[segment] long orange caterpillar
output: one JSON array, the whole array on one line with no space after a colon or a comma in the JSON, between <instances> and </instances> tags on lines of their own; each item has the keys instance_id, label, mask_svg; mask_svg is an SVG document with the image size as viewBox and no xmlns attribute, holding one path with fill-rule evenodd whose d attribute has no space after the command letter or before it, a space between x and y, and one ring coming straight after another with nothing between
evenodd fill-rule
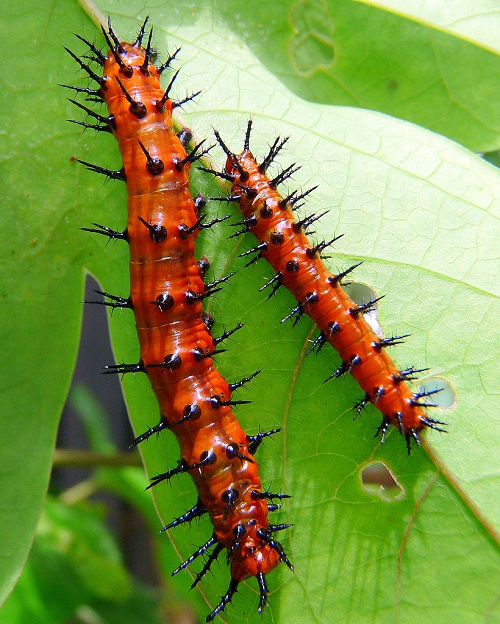
<instances>
[{"instance_id":1,"label":"long orange caterpillar","mask_svg":"<svg viewBox=\"0 0 500 624\"><path fill-rule=\"evenodd\" d=\"M242 580L255 575L260 589L259 613L267 603L268 591L265 575L282 562L292 567L274 533L291 525L269 523L268 513L280 507L272 500L286 498L284 494L263 491L254 455L263 438L277 430L250 436L245 434L232 411L232 392L250 380L254 375L229 385L214 367L213 357L219 344L235 330L213 339L210 332L214 320L203 312L202 303L227 277L205 285L203 277L208 267L208 260L195 260L195 240L200 228L209 227L200 213L205 198L190 196L188 175L190 164L204 154L199 143L189 154L185 151L192 134L185 129L177 135L173 127L172 112L176 104L169 97L176 73L165 90L160 87L160 75L169 67L177 52L158 68L152 64L151 32L143 49L146 19L134 44L120 42L110 25L103 32L110 50L105 55L93 44L79 37L90 48L92 59L102 70L102 76L68 49L70 54L97 85L96 89L72 87L89 99L106 102L110 116L101 116L78 101L73 102L95 119L97 123L75 122L87 127L113 134L118 142L124 165L117 172L82 161L89 169L112 178L126 181L128 196L128 217L126 231L118 232L98 224L86 230L129 242L131 295L127 298L101 293L107 297L103 305L133 309L140 346L140 358L137 364L118 364L106 368L108 373L145 372L158 400L161 417L159 424L137 437L132 446L167 428L176 435L180 448L181 458L176 467L154 477L150 487L181 473L189 473L198 491L198 501L192 509L167 525L164 531L207 513L213 525L212 537L176 569L175 574L206 552L208 557L192 586L200 581L223 550L227 552L231 578L228 590L208 616L206 621L212 621L231 600Z\"/></svg>"}]
</instances>

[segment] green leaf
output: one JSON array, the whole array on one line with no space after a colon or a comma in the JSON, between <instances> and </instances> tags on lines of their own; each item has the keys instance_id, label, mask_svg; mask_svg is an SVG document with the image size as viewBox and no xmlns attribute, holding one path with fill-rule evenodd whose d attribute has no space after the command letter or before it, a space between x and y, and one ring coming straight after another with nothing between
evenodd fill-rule
<instances>
[{"instance_id":1,"label":"green leaf","mask_svg":"<svg viewBox=\"0 0 500 624\"><path fill-rule=\"evenodd\" d=\"M27 565L19 583L0 613L0 622L7 624L30 622L46 622L51 624L66 622L80 605L105 600L119 602L126 600L131 592L131 580L121 560L121 555L98 510L81 506L66 506L58 501L49 499L38 527L36 539Z\"/></svg>"},{"instance_id":2,"label":"green leaf","mask_svg":"<svg viewBox=\"0 0 500 624\"><path fill-rule=\"evenodd\" d=\"M437 28L475 42L498 52L499 44L497 33L500 26L500 17L496 0L482 0L480 4L470 3L452 3L441 0L423 4L416 0L371 0L368 4L380 7L399 14L403 14L414 20L424 23L431 23Z\"/></svg>"},{"instance_id":3,"label":"green leaf","mask_svg":"<svg viewBox=\"0 0 500 624\"><path fill-rule=\"evenodd\" d=\"M437 0L425 3L404 0L380 1L336 0L275 0L262 11L255 11L251 3L244 5L238 0L217 3L216 15L235 36L245 42L255 55L255 62L262 64L295 94L311 102L353 106L377 110L418 124L445 135L477 151L492 150L499 147L500 107L497 96L500 79L497 4L494 0L473 4Z\"/></svg>"},{"instance_id":4,"label":"green leaf","mask_svg":"<svg viewBox=\"0 0 500 624\"><path fill-rule=\"evenodd\" d=\"M158 600L160 592L135 584L133 590L127 598L119 602L113 601L100 601L95 603L92 610L95 619L99 619L107 624L122 624L125 622L132 622L135 624L160 624L174 620L169 620L165 617L161 617L155 605ZM170 603L164 607L166 612L169 614L175 611Z\"/></svg>"},{"instance_id":5,"label":"green leaf","mask_svg":"<svg viewBox=\"0 0 500 624\"><path fill-rule=\"evenodd\" d=\"M90 448L95 452L112 455L117 451L116 446L112 439L112 434L109 421L105 411L90 391L88 387L80 383L74 383L69 396L69 404L74 411L79 417L82 422L86 437Z\"/></svg>"},{"instance_id":6,"label":"green leaf","mask_svg":"<svg viewBox=\"0 0 500 624\"><path fill-rule=\"evenodd\" d=\"M0 229L2 238L0 266L0 341L3 355L1 364L2 406L0 421L3 442L0 466L0 552L1 566L0 603L4 600L18 577L28 552L41 511L49 477L58 421L68 390L78 344L82 312L81 306L86 252L74 242L78 226L85 222L79 190L68 176L74 132L66 122L68 108L63 94L57 83L74 76L72 63L63 56L61 45L69 40L73 31L80 32L91 24L80 8L63 3L21 1L5 5L2 11L1 34L11 53L11 61L4 64L1 100L3 112L0 135L0 163L4 194L2 205Z\"/></svg>"},{"instance_id":7,"label":"green leaf","mask_svg":"<svg viewBox=\"0 0 500 624\"><path fill-rule=\"evenodd\" d=\"M126 597L130 591L130 580L126 569L123 565L120 551L102 520L102 513L96 513L96 510L67 506L47 501L45 511L49 523L44 523L43 518L38 532L53 545L57 545L68 557L85 587L89 589L92 595L102 598L113 598L119 600Z\"/></svg>"},{"instance_id":8,"label":"green leaf","mask_svg":"<svg viewBox=\"0 0 500 624\"><path fill-rule=\"evenodd\" d=\"M384 448L372 439L380 418L373 409L353 423L351 407L360 394L352 379L322 385L339 360L331 351L303 359L312 327L306 320L293 330L279 322L293 303L285 292L268 303L258 289L271 270L260 263L245 271L237 254L253 245L251 237L228 241L228 225L199 235L198 253L210 256L215 277L238 267L238 274L209 304L220 329L246 322L218 363L229 380L264 369L243 397L255 399L237 413L248 433L281 425L284 431L266 443L259 456L263 482L293 495L275 520L296 523L284 543L295 565L295 575L283 567L268 576L272 594L263 621L429 621L478 622L498 617L495 595L499 555L490 526L498 519L498 492L493 478L498 442L495 395L499 303L495 291L499 176L496 170L460 146L420 128L374 112L310 103L289 92L282 82L286 66L282 56L272 66L255 46L273 46L280 38L265 40L270 24L286 33L290 27L278 3L266 22L255 24L256 9L249 3L230 14L230 3L189 3L147 8L138 16L136 2L102 3L122 37L130 38L145 15L150 12L160 55L182 43L183 70L175 87L178 96L203 88L197 106L186 107L185 120L199 137L210 136L215 126L231 148L239 149L248 117L254 118L253 150L260 157L277 134L292 136L281 167L295 160L304 167L294 176L297 187L321 183L306 210L332 209L316 230L319 238L345 233L330 261L333 269L363 258L355 277L385 296L378 316L387 332L414 334L394 355L401 365L429 366L433 375L448 380L457 396L457 407L437 416L450 423L448 436L429 433L425 450L415 450L408 459L399 434L392 432ZM128 295L127 246L110 244L77 230L94 222L122 230L125 220L125 189L115 183L106 184L70 160L72 156L118 169L118 149L112 138L82 134L63 119L79 117L56 83L87 84L61 45L83 52L72 31L102 43L97 30L73 3L40 1L34 9L24 0L4 9L7 25L3 40L20 57L4 66L6 85L2 92L4 116L1 150L5 189L0 270L3 360L3 408L0 421L4 441L0 467L0 553L3 563L1 597L9 592L25 558L42 504L57 424L76 355L85 269L96 275L107 292ZM478 103L477 124L466 111L460 122L468 145L498 147L496 130L482 131L490 86L497 68L474 76ZM138 377L124 380L134 428L138 434L157 421L158 409L146 379ZM196 495L188 477L155 487L155 502L165 524L195 503ZM362 471L372 460L387 465L402 493L391 502L361 487ZM150 476L175 465L179 454L173 436L166 434L141 446ZM460 52L456 75L465 66L463 93L469 91L466 67L487 67L490 58L467 53L476 46L434 31L431 38L438 51ZM125 312L111 318L116 361L136 361L137 343L132 317ZM189 529L181 527L168 536L179 555L170 562L170 570L211 535L206 521ZM360 37L365 49L381 55L382 43L372 35L387 18L386 35L405 42L405 29L396 27L402 18L377 11L378 17ZM243 584L226 619L253 622L257 602L255 580ZM193 597L206 614L228 585L224 563ZM334 30L348 45L355 36L348 24L362 26L361 5L337 3L345 14ZM408 102L424 119L442 119L446 104L432 89L433 97ZM205 175L193 170L192 189L212 196L223 192ZM395 47L406 68L396 75L408 84L413 72L408 50ZM177 575L175 583L186 592L192 572ZM318 90L313 77L302 77L304 93ZM434 86L433 73L416 72L423 84ZM425 35L418 30L408 49L414 52ZM215 166L222 167L223 154L214 148ZM224 208L210 203L210 213L224 214ZM458 109L476 110L463 98ZM358 85L365 74L351 72Z\"/></svg>"}]
</instances>

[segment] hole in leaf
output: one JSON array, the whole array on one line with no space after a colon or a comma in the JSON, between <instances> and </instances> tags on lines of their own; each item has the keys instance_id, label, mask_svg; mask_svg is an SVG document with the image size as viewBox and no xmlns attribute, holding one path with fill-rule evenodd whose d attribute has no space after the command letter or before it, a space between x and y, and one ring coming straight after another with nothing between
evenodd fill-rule
<instances>
[{"instance_id":1,"label":"hole in leaf","mask_svg":"<svg viewBox=\"0 0 500 624\"><path fill-rule=\"evenodd\" d=\"M364 467L361 472L361 478L363 487L368 493L378 495L384 501L390 502L404 497L405 493L404 489L393 474L385 464L381 462L372 462Z\"/></svg>"},{"instance_id":2,"label":"hole in leaf","mask_svg":"<svg viewBox=\"0 0 500 624\"><path fill-rule=\"evenodd\" d=\"M436 405L442 409L449 409L455 406L457 402L456 395L450 382L442 378L437 377L433 377L426 380L417 387L417 392L433 392L440 389L442 390L427 398L428 402Z\"/></svg>"},{"instance_id":3,"label":"hole in leaf","mask_svg":"<svg viewBox=\"0 0 500 624\"><path fill-rule=\"evenodd\" d=\"M353 282L346 284L344 289L352 300L358 305L362 305L377 298L377 295L373 289L364 284ZM378 303L374 304L373 309L363 314L363 317L377 335L382 338L384 333L380 325L378 318Z\"/></svg>"}]
</instances>

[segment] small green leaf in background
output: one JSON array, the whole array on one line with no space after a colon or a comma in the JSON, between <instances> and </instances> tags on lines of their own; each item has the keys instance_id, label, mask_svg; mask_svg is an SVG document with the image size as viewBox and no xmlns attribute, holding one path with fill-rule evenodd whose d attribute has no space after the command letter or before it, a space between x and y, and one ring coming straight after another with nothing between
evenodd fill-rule
<instances>
[{"instance_id":1,"label":"small green leaf in background","mask_svg":"<svg viewBox=\"0 0 500 624\"><path fill-rule=\"evenodd\" d=\"M75 611L77 607L96 598L120 602L129 596L132 590L132 582L121 560L120 551L102 522L97 507L67 507L53 499L47 501L27 567L20 582L0 613L0 622L10 624L34 621L53 624L66 621Z\"/></svg>"},{"instance_id":2,"label":"small green leaf in background","mask_svg":"<svg viewBox=\"0 0 500 624\"><path fill-rule=\"evenodd\" d=\"M167 535L159 532L160 526L158 515L149 492L145 492L148 482L143 470L129 465L118 468L103 467L94 471L92 478L93 489L111 492L133 508L140 514L146 523L153 540L155 560L149 562L149 566L158 571L160 577L163 608L168 617L176 613L186 614L186 604L199 596L187 592L187 588L183 587L181 592L187 600L183 605L180 598L172 590L170 579L172 562L178 554ZM69 398L72 406L81 419L91 450L97 453L104 453L113 458L112 452L117 450L112 440L107 415L86 387L76 384ZM170 493L172 497L171 505L175 505L178 497L173 488ZM136 451L130 453L130 463ZM120 606L124 607L124 601L120 601Z\"/></svg>"},{"instance_id":3,"label":"small green leaf in background","mask_svg":"<svg viewBox=\"0 0 500 624\"><path fill-rule=\"evenodd\" d=\"M372 408L353 423L351 406L360 396L353 379L322 385L339 360L331 350L304 358L313 327L305 318L295 330L280 322L293 303L285 292L268 302L257 290L272 273L262 262L246 270L237 255L254 244L252 237L227 240L233 229L225 225L200 234L197 253L210 257L214 278L238 268L237 276L209 303L220 330L246 322L217 364L230 380L264 369L243 396L255 401L237 412L248 433L281 425L283 432L265 444L258 456L263 482L293 495L275 519L296 524L284 541L296 570L277 569L268 579L272 594L261 622L481 622L498 620L498 487L494 479L499 447L496 398L498 381L498 171L462 146L394 117L410 119L481 151L498 150L498 57L479 15L452 29L452 20L391 3L390 9L356 2L275 2L267 4L178 0L175 4L110 0L98 4L123 38L130 38L148 13L155 28L155 45L161 57L182 44L182 65L175 96L203 89L196 105L186 107L182 119L201 137L210 137L215 126L232 149L240 150L247 119L254 118L253 150L261 158L277 135L292 136L278 166L300 163L292 188L319 185L305 211L331 210L317 226L317 239L345 233L328 260L333 271L363 259L354 277L387 297L379 305L379 318L387 334L413 334L393 355L400 366L430 367L432 376L448 380L457 396L456 407L431 413L449 424L447 436L432 431L408 459L400 436L393 431L383 448L373 439L380 417ZM88 84L62 46L86 52L72 32L104 44L97 28L74 1L19 1L4 7L1 34L16 60L3 66L1 154L0 165L4 188L0 254L1 341L3 345L0 484L0 596L6 598L22 568L42 509L57 426L76 356L85 270L95 275L107 292L128 296L128 250L77 230L97 221L120 231L125 223L125 189L85 171L72 157L119 169L120 161L114 139L81 132L64 119L80 118L57 83ZM153 488L159 527L195 504L196 493L187 477ZM135 432L140 433L158 421L158 409L146 378L126 378L124 383ZM166 574L211 535L208 521L164 534ZM403 495L390 503L362 487L362 471L371 461L383 463L403 489ZM173 437L167 433L141 446L149 476L176 465L179 450ZM116 361L136 361L137 341L132 317L125 312L110 319ZM222 559L219 570L189 596L205 615L227 588L228 572ZM255 580L243 584L224 620L233 622L254 622L257 600ZM42 599L30 567L17 608L27 614L49 613L50 596ZM210 177L192 168L192 189L213 196L223 192ZM175 578L174 585L185 596L197 567ZM84 599L93 588L82 580L95 563L91 555L89 567L75 573ZM210 214L224 215L225 204L209 203ZM215 147L213 167L222 167L225 155ZM333 104L375 108L396 117ZM60 610L77 597L69 590ZM109 583L116 582L117 569L111 566ZM125 494L125 481L114 485Z\"/></svg>"}]
</instances>

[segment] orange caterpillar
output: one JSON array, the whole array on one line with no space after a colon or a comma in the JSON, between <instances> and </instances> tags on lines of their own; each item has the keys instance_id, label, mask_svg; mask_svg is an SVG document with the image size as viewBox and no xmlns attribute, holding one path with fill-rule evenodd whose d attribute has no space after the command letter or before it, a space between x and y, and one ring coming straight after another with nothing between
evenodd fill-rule
<instances>
[{"instance_id":1,"label":"orange caterpillar","mask_svg":"<svg viewBox=\"0 0 500 624\"><path fill-rule=\"evenodd\" d=\"M257 577L260 593L259 613L267 603L268 591L265 575L282 562L292 567L274 533L291 525L270 525L267 514L280 506L269 501L288 497L262 490L257 464L253 457L262 439L278 430L247 436L232 411L232 393L255 375L229 385L214 367L213 358L219 344L241 325L217 338L211 337L212 317L203 313L202 303L227 277L205 285L203 276L208 267L208 260L195 260L195 239L200 229L213 224L204 223L200 211L205 198L190 196L188 175L190 164L204 153L198 145L188 154L185 147L192 136L187 129L175 134L171 113L176 105L168 96L176 73L165 91L160 86L160 74L168 68L176 53L158 68L152 64L151 32L143 49L146 19L134 44L120 42L110 26L103 32L110 50L105 56L96 46L79 37L90 49L92 58L103 70L102 77L69 50L70 54L97 85L96 89L71 87L91 100L104 101L109 109L109 117L101 116L79 102L73 102L97 120L96 124L74 122L97 130L112 133L118 142L123 162L121 171L112 171L82 161L89 169L126 182L128 194L128 220L125 232L118 232L98 224L86 230L129 242L131 295L127 299L103 293L109 300L100 303L113 307L130 308L134 311L140 347L140 361L136 364L120 364L107 367L107 373L145 372L159 403L161 419L158 425L138 437L132 446L165 429L171 429L179 442L181 458L176 467L154 477L150 487L181 473L190 473L198 492L198 501L193 508L166 526L163 531L208 513L213 526L213 533L209 540L175 570L174 575L203 554L210 553L192 586L199 582L222 551L226 550L232 578L228 590L206 619L211 622L231 600L241 581L252 576Z\"/></svg>"},{"instance_id":2,"label":"orange caterpillar","mask_svg":"<svg viewBox=\"0 0 500 624\"><path fill-rule=\"evenodd\" d=\"M394 425L405 438L409 453L412 439L419 445L419 432L426 427L442 431L438 426L446 424L427 416L425 409L434 406L425 399L441 390L413 392L407 383L421 371L411 367L400 371L387 353L386 348L400 343L406 336L379 338L362 315L372 309L377 300L360 305L353 302L342 288L341 282L358 264L337 275L332 274L321 259L321 251L337 239L313 245L304 231L322 215L312 215L298 221L293 214L298 202L311 191L282 197L275 188L296 170L293 165L271 180L266 175L267 169L287 140L276 139L265 159L259 165L249 150L251 124L249 120L242 154L232 154L216 131L216 138L228 157L224 173L211 172L231 182L233 194L227 199L238 202L245 219L239 224L256 236L260 244L241 255L254 252L268 261L277 273L263 288L272 284L275 290L283 284L293 295L299 304L282 321L307 313L316 324L321 332L310 349L319 351L325 342L329 342L342 358L342 364L329 378L337 378L348 372L354 377L365 394L355 406L357 416L369 402L382 413L382 422L377 433L382 432L382 442L390 425Z\"/></svg>"}]
</instances>

